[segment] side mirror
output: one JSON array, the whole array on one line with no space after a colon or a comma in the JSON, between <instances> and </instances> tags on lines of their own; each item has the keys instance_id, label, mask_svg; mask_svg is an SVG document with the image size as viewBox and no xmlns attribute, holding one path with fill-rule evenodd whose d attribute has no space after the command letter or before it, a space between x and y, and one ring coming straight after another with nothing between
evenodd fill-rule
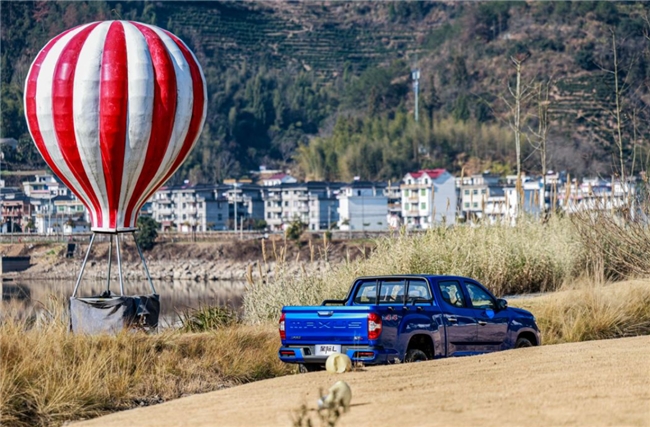
<instances>
[{"instance_id":1,"label":"side mirror","mask_svg":"<svg viewBox=\"0 0 650 427\"><path fill-rule=\"evenodd\" d=\"M508 306L508 302L504 299L498 299L497 302L497 309L500 310L505 310Z\"/></svg>"}]
</instances>

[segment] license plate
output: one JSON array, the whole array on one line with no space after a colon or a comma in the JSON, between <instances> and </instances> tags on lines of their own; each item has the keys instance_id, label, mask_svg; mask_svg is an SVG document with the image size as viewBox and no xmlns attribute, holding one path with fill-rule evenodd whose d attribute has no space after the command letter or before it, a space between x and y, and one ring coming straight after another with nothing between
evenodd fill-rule
<instances>
[{"instance_id":1,"label":"license plate","mask_svg":"<svg viewBox=\"0 0 650 427\"><path fill-rule=\"evenodd\" d=\"M315 352L316 356L323 356L341 352L341 345L324 345L320 344L322 345L316 345Z\"/></svg>"}]
</instances>

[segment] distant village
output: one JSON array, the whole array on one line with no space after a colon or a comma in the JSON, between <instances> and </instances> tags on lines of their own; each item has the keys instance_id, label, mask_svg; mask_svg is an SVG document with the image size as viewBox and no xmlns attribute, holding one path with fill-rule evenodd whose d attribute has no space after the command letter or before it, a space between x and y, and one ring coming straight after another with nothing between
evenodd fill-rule
<instances>
[{"instance_id":1,"label":"distant village","mask_svg":"<svg viewBox=\"0 0 650 427\"><path fill-rule=\"evenodd\" d=\"M378 232L405 227L409 229L427 229L435 226L462 223L514 224L516 218L524 213L540 219L551 211L572 213L578 210L609 209L621 206L634 190L631 183L625 185L616 179L584 179L579 182L563 173L549 172L546 177L522 176L521 190L517 189L516 176L496 176L487 172L479 175L455 177L442 168L409 172L398 182L369 182L356 179L351 182L300 182L290 174L262 167L252 174L252 179L226 180L221 184L190 184L161 187L142 208L141 215L150 217L159 223L163 232L192 232L248 230L275 232L286 230L291 223L300 222L306 230L315 231L333 230ZM5 187L4 180L0 182L0 198L3 233L69 234L90 231L88 214L82 202L54 175L44 174L31 177L22 183L22 188Z\"/></svg>"}]
</instances>

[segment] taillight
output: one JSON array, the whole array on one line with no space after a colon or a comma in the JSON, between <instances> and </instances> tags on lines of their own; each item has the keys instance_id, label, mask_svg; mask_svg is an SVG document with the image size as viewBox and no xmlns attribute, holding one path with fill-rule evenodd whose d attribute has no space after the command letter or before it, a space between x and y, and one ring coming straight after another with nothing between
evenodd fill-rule
<instances>
[{"instance_id":1,"label":"taillight","mask_svg":"<svg viewBox=\"0 0 650 427\"><path fill-rule=\"evenodd\" d=\"M281 340L285 340L286 339L285 320L285 313L282 313L281 317L279 321L279 329Z\"/></svg>"},{"instance_id":2,"label":"taillight","mask_svg":"<svg viewBox=\"0 0 650 427\"><path fill-rule=\"evenodd\" d=\"M382 322L381 318L378 314L374 313L370 313L368 316L368 340L374 340L378 339L381 334L382 330Z\"/></svg>"}]
</instances>

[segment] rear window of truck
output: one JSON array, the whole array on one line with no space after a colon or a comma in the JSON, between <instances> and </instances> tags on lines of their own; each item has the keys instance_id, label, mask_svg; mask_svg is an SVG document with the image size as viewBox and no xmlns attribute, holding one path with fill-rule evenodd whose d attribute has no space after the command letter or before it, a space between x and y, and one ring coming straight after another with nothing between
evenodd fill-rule
<instances>
[{"instance_id":1,"label":"rear window of truck","mask_svg":"<svg viewBox=\"0 0 650 427\"><path fill-rule=\"evenodd\" d=\"M379 304L402 304L408 287L408 300L409 302L416 298L432 299L428 284L424 280L420 279L413 280L407 279L389 279L387 280L373 280L363 281L358 287L352 303L359 305L369 305L374 304L378 301Z\"/></svg>"}]
</instances>

